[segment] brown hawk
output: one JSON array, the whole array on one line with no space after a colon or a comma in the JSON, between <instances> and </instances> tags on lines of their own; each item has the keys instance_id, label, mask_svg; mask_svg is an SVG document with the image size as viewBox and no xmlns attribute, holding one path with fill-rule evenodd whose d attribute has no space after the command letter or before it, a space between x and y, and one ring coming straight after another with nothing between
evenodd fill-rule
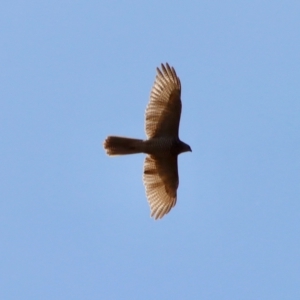
<instances>
[{"instance_id":1,"label":"brown hawk","mask_svg":"<svg viewBox=\"0 0 300 300\"><path fill-rule=\"evenodd\" d=\"M134 139L130 138L113 136L108 136L104 142L104 147L108 155L120 155L140 153L147 153L144 165L144 172L143 179L149 204L151 211L151 216L156 219L161 218L166 214L175 206L177 198L177 189L179 184L177 160L178 155L183 152L192 151L190 146L181 141L178 135L181 111L181 85L180 80L177 76L175 70L167 64L161 64L161 70L157 67L157 75L150 96L150 100L146 109L146 118L145 123L147 140Z\"/></svg>"}]
</instances>

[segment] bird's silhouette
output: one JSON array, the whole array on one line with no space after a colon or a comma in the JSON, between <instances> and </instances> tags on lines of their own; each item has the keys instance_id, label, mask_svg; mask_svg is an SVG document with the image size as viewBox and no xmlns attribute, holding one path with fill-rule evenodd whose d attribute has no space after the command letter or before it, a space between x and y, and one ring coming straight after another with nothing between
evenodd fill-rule
<instances>
[{"instance_id":1,"label":"bird's silhouette","mask_svg":"<svg viewBox=\"0 0 300 300\"><path fill-rule=\"evenodd\" d=\"M145 123L147 139L145 140L114 136L108 136L104 142L104 147L108 155L121 155L143 153L147 154L144 165L144 172L143 179L149 204L151 211L151 216L156 219L161 218L166 214L175 206L177 199L177 190L179 183L177 159L178 155L183 152L192 151L190 146L181 141L178 135L181 112L181 83L173 67L170 67L167 62L166 65L161 64L161 69L157 68L157 73L154 84L151 91L150 100L146 109L146 118Z\"/></svg>"}]
</instances>

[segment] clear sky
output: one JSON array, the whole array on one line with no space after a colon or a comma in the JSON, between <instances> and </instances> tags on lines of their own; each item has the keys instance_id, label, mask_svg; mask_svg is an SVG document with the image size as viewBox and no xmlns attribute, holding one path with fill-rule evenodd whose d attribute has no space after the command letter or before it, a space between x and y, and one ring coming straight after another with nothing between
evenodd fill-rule
<instances>
[{"instance_id":1,"label":"clear sky","mask_svg":"<svg viewBox=\"0 0 300 300\"><path fill-rule=\"evenodd\" d=\"M0 161L0 299L273 299L299 299L300 287L300 1L189 1L55 1L3 1L0 10L0 77ZM103 140L110 134L144 138L144 114L156 72L156 67L166 62L174 66L181 80L183 109L180 130L180 139L192 146L193 152L179 156L180 182L177 205L166 217L159 221L151 220L142 180L144 155L108 158L102 147Z\"/></svg>"}]
</instances>

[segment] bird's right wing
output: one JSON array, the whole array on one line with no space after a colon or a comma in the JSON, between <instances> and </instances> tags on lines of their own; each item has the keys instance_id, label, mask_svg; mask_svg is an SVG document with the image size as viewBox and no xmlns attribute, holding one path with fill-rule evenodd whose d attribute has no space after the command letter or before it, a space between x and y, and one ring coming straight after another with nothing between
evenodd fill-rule
<instances>
[{"instance_id":1,"label":"bird's right wing","mask_svg":"<svg viewBox=\"0 0 300 300\"><path fill-rule=\"evenodd\" d=\"M150 100L146 109L146 118L145 123L146 129L146 133L149 139L154 137L167 136L178 136L181 111L181 85L180 80L177 76L175 70L167 64L165 67L162 63L161 70L157 67L157 74L150 96Z\"/></svg>"},{"instance_id":2,"label":"bird's right wing","mask_svg":"<svg viewBox=\"0 0 300 300\"><path fill-rule=\"evenodd\" d=\"M143 178L147 196L151 211L151 217L154 217L156 219L161 218L171 210L171 208L175 206L177 198L177 190L179 183L177 161L177 156L171 156L169 155L164 157L158 158L148 155L145 160L144 167L144 174Z\"/></svg>"}]
</instances>

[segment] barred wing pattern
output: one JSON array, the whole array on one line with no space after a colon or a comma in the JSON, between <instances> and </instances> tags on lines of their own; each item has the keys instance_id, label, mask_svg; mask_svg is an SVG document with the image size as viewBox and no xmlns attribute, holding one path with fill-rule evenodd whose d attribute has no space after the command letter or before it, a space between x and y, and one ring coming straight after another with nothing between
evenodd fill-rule
<instances>
[{"instance_id":1,"label":"barred wing pattern","mask_svg":"<svg viewBox=\"0 0 300 300\"><path fill-rule=\"evenodd\" d=\"M177 156L171 156L171 155L160 157L156 157L149 155L145 158L144 169L144 176L143 178L146 191L147 198L150 206L151 212L151 217L157 219L161 218L171 210L171 208L175 206L177 198L177 189L179 184L178 173L177 160Z\"/></svg>"},{"instance_id":2,"label":"barred wing pattern","mask_svg":"<svg viewBox=\"0 0 300 300\"><path fill-rule=\"evenodd\" d=\"M181 85L180 80L177 76L175 70L167 64L165 67L162 63L161 70L157 67L157 75L150 96L150 100L146 109L146 133L148 138L163 136L178 136L179 125L181 112L181 101L180 97L181 93Z\"/></svg>"}]
</instances>

